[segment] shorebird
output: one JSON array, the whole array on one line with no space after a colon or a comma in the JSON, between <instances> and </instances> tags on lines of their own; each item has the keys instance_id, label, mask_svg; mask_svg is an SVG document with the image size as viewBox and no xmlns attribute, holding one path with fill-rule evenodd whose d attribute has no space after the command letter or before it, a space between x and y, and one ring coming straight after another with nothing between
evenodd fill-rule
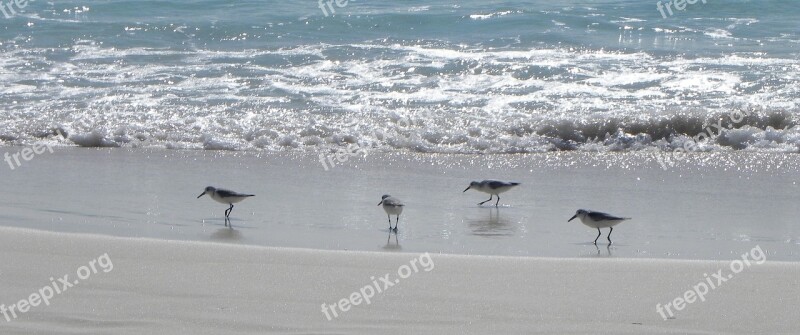
<instances>
[{"instance_id":1,"label":"shorebird","mask_svg":"<svg viewBox=\"0 0 800 335\"><path fill-rule=\"evenodd\" d=\"M569 222L578 217L584 225L598 229L598 235L594 241L595 246L597 244L597 240L601 235L600 228L610 228L608 236L609 246L611 243L610 236L613 231L613 226L631 218L627 218L614 216L606 213L580 209L567 221Z\"/></svg>"},{"instance_id":2,"label":"shorebird","mask_svg":"<svg viewBox=\"0 0 800 335\"><path fill-rule=\"evenodd\" d=\"M231 205L225 212L225 224L227 227L229 220L229 216L235 206L232 204L240 202L249 197L255 196L254 195L242 194L228 190L222 189L218 189L209 185L197 198L199 198L206 194L208 194L214 200L221 203Z\"/></svg>"},{"instance_id":3,"label":"shorebird","mask_svg":"<svg viewBox=\"0 0 800 335\"><path fill-rule=\"evenodd\" d=\"M479 182L477 181L472 181L469 186L462 193L468 191L466 190L474 189L478 191L490 194L490 199L477 204L480 205L492 200L493 196L497 196L497 200L495 205L497 208L500 200L499 194L507 191L520 184L516 182L509 182L494 180L484 180Z\"/></svg>"},{"instance_id":4,"label":"shorebird","mask_svg":"<svg viewBox=\"0 0 800 335\"><path fill-rule=\"evenodd\" d=\"M382 199L378 206L383 205L383 208L386 213L389 220L389 225L390 231L392 230L397 231L397 225L399 221L399 217L403 210L404 204L398 199L387 194L382 196ZM391 219L390 215L396 215L396 222L393 230L391 224Z\"/></svg>"}]
</instances>

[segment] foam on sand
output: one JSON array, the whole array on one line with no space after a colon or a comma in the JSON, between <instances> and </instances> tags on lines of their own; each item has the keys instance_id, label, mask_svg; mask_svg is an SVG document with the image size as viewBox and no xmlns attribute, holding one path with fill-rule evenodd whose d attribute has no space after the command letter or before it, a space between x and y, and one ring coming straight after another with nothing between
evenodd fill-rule
<instances>
[{"instance_id":1,"label":"foam on sand","mask_svg":"<svg viewBox=\"0 0 800 335\"><path fill-rule=\"evenodd\" d=\"M10 305L51 283L49 278L72 273L100 255L108 254L114 271L98 273L50 300L50 305L35 307L2 325L4 334L46 333L51 334L97 333L132 334L152 333L165 334L262 334L266 332L368 334L409 333L430 334L563 332L650 333L724 332L793 333L800 329L791 306L800 305L800 286L793 285L800 274L800 264L768 261L737 274L722 287L708 293L705 302L695 302L676 313L675 318L664 321L654 307L681 295L706 274L727 266L728 262L619 259L577 259L431 255L429 271L421 270L371 298L371 304L352 305L329 322L320 305L336 303L388 273L394 275L419 254L334 251L238 246L204 243L146 240L44 232L13 228L0 228L0 250L5 256L0 271L3 304Z\"/></svg>"}]
</instances>

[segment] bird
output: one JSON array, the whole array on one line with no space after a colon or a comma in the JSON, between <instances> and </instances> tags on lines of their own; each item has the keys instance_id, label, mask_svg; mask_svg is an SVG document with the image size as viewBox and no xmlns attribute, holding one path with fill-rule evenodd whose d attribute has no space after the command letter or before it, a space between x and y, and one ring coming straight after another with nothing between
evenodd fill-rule
<instances>
[{"instance_id":1,"label":"bird","mask_svg":"<svg viewBox=\"0 0 800 335\"><path fill-rule=\"evenodd\" d=\"M490 194L490 199L477 204L480 205L492 200L493 196L497 196L497 200L495 205L497 208L500 200L499 194L507 191L521 184L517 182L509 182L494 180L484 180L479 182L477 181L472 181L470 184L462 193L468 191L466 190L474 189L478 191Z\"/></svg>"},{"instance_id":2,"label":"bird","mask_svg":"<svg viewBox=\"0 0 800 335\"><path fill-rule=\"evenodd\" d=\"M197 198L199 198L207 194L214 200L221 203L231 205L225 212L225 225L227 226L230 219L229 216L232 211L234 204L242 201L249 197L255 196L251 194L243 194L228 190L222 189L218 189L209 185Z\"/></svg>"},{"instance_id":3,"label":"bird","mask_svg":"<svg viewBox=\"0 0 800 335\"><path fill-rule=\"evenodd\" d=\"M378 206L383 205L383 208L386 213L389 220L389 225L390 231L393 230L397 233L397 225L399 221L399 217L402 212L405 205L402 201L387 194L382 196L381 202L379 202ZM392 229L391 220L391 215L396 215L396 220L394 229Z\"/></svg>"},{"instance_id":4,"label":"bird","mask_svg":"<svg viewBox=\"0 0 800 335\"><path fill-rule=\"evenodd\" d=\"M595 246L597 244L597 240L601 235L600 228L604 228L608 227L610 230L607 238L609 242L609 246L612 242L609 237L613 231L613 226L614 226L626 220L630 220L632 218L619 217L601 212L580 209L567 221L569 222L578 217L584 225L598 229L598 235L594 241Z\"/></svg>"}]
</instances>

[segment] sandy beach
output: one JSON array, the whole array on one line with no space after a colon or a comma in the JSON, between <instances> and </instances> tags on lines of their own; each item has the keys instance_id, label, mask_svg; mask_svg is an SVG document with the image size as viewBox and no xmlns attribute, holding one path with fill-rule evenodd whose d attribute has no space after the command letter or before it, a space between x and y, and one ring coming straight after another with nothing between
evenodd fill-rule
<instances>
[{"instance_id":1,"label":"sandy beach","mask_svg":"<svg viewBox=\"0 0 800 335\"><path fill-rule=\"evenodd\" d=\"M2 323L3 334L264 334L401 334L646 333L703 334L716 333L797 333L796 311L786 307L800 305L799 264L769 261L749 266L706 295L705 300L686 305L666 321L656 311L656 305L668 303L704 279L704 274L728 269L730 262L638 259L577 259L446 255L432 254L424 263L418 254L330 251L228 245L224 244L123 238L44 232L14 228L1 228L0 247L7 261L0 265L3 304L9 306L51 284L50 277L74 279L89 262L107 254L106 266L49 300L49 306L41 304ZM376 280L383 291L372 296L370 304L351 305L329 321L320 305L335 304ZM386 274L398 281L386 290L378 279ZM417 272L400 270L414 259L419 259Z\"/></svg>"},{"instance_id":2,"label":"sandy beach","mask_svg":"<svg viewBox=\"0 0 800 335\"><path fill-rule=\"evenodd\" d=\"M6 257L0 268L0 313L4 334L263 334L356 334L699 333L797 333L796 313L789 307L799 304L796 230L786 221L795 185L785 183L795 166L789 161L781 171L760 166L732 171L710 164L692 164L665 172L646 157L631 155L610 156L605 162L579 155L514 155L478 159L462 156L374 155L325 171L311 155L252 155L225 152L60 148L4 175L10 191L0 194L0 248ZM615 230L615 244L593 245L594 231L576 222L565 222L578 202L623 209L639 220L624 223ZM495 174L525 182L520 188L503 195L501 208L476 206L484 194L460 192L472 175ZM258 195L236 206L231 228L224 226L220 204L196 197L206 183L236 185ZM397 235L388 233L383 211L376 205L383 188L401 191L408 204ZM743 165L754 157L707 155L703 161L726 158ZM780 156L764 155L758 161L783 160ZM742 202L763 210L748 213Z\"/></svg>"}]
</instances>

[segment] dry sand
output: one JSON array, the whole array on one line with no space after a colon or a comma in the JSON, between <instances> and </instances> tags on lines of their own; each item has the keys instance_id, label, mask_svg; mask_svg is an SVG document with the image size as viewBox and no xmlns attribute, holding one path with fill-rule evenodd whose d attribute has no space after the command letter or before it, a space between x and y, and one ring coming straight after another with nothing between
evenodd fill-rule
<instances>
[{"instance_id":1,"label":"dry sand","mask_svg":"<svg viewBox=\"0 0 800 335\"><path fill-rule=\"evenodd\" d=\"M77 270L106 253L111 262L75 286L51 298L49 306L40 305L2 325L2 334L251 334L274 333L301 334L408 334L617 333L797 333L800 329L796 307L800 305L800 264L768 261L750 266L707 295L705 302L695 301L666 322L656 311L656 303L668 303L718 269L728 271L729 262L632 259L574 259L446 255L432 254L426 268L416 263L418 271L381 293L376 293L368 306L363 301L329 321L321 309L321 303L333 304L388 273L395 279L399 268L419 258L420 254L314 250L231 245L212 243L137 239L44 232L15 228L0 228L0 247L6 259L0 268L1 302L7 306L31 295L67 274L70 281L77 279Z\"/></svg>"}]
</instances>

